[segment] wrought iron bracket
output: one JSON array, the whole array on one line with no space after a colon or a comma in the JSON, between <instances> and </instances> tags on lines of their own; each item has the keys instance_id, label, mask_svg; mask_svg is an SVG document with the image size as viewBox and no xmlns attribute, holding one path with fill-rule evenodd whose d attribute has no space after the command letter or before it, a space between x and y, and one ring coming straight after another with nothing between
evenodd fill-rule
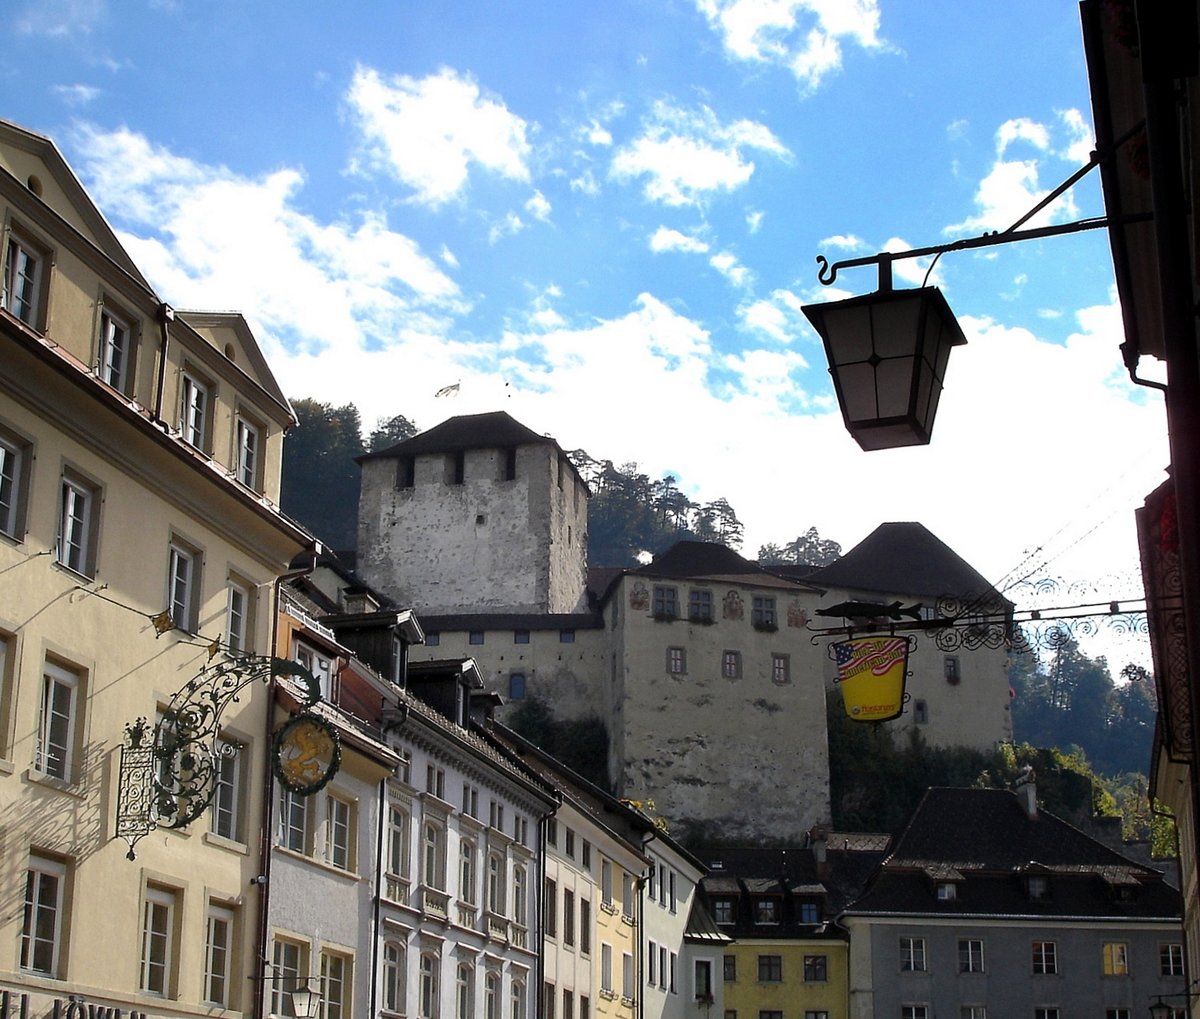
<instances>
[{"instance_id":1,"label":"wrought iron bracket","mask_svg":"<svg viewBox=\"0 0 1200 1019\"><path fill-rule=\"evenodd\" d=\"M207 665L178 691L152 727L144 716L128 724L122 748L115 834L129 844L128 859L134 859L136 842L158 828L182 829L201 816L214 798L222 762L235 756L241 748L221 739L221 720L227 708L238 701L242 690L256 683L270 684L275 677L290 676L299 681L305 692L299 707L306 713L321 700L320 683L307 668L295 662L269 656L227 655L222 661Z\"/></svg>"}]
</instances>

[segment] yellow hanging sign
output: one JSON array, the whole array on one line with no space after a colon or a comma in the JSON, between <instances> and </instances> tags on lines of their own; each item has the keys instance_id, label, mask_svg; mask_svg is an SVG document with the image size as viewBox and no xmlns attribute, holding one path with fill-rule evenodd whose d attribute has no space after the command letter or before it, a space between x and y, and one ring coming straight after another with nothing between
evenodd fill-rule
<instances>
[{"instance_id":1,"label":"yellow hanging sign","mask_svg":"<svg viewBox=\"0 0 1200 1019\"><path fill-rule=\"evenodd\" d=\"M834 644L834 655L845 708L850 718L856 721L885 721L898 717L902 712L905 696L909 642L906 637L877 636L858 638Z\"/></svg>"}]
</instances>

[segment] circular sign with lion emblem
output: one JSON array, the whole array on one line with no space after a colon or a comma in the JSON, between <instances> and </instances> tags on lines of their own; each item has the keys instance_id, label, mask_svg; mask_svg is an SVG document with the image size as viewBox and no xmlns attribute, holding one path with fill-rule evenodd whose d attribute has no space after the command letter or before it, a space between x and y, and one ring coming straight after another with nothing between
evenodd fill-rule
<instances>
[{"instance_id":1,"label":"circular sign with lion emblem","mask_svg":"<svg viewBox=\"0 0 1200 1019\"><path fill-rule=\"evenodd\" d=\"M310 795L319 791L332 779L339 769L341 761L340 741L336 732L328 722L312 714L302 714L291 719L278 730L274 738L272 752L273 771L284 788L299 795Z\"/></svg>"}]
</instances>

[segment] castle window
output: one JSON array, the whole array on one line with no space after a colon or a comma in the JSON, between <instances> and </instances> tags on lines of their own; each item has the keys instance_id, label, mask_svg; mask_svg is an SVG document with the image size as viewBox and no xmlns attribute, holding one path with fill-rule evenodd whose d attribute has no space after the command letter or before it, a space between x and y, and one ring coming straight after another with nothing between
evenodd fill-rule
<instances>
[{"instance_id":1,"label":"castle window","mask_svg":"<svg viewBox=\"0 0 1200 1019\"><path fill-rule=\"evenodd\" d=\"M518 629L514 631L514 644L530 644L530 631L527 629Z\"/></svg>"},{"instance_id":2,"label":"castle window","mask_svg":"<svg viewBox=\"0 0 1200 1019\"><path fill-rule=\"evenodd\" d=\"M722 677L729 679L736 679L741 678L742 672L742 661L740 651L734 650L724 650L722 657Z\"/></svg>"},{"instance_id":3,"label":"castle window","mask_svg":"<svg viewBox=\"0 0 1200 1019\"><path fill-rule=\"evenodd\" d=\"M682 647L668 647L666 653L666 664L667 672L672 675L682 675L686 674L686 650Z\"/></svg>"},{"instance_id":4,"label":"castle window","mask_svg":"<svg viewBox=\"0 0 1200 1019\"><path fill-rule=\"evenodd\" d=\"M447 454L445 466L445 483L453 485L460 485L464 483L465 477L465 451L460 450L455 452Z\"/></svg>"},{"instance_id":5,"label":"castle window","mask_svg":"<svg viewBox=\"0 0 1200 1019\"><path fill-rule=\"evenodd\" d=\"M559 631L559 637L560 643L570 644L575 642L575 630L572 628L564 628Z\"/></svg>"},{"instance_id":6,"label":"castle window","mask_svg":"<svg viewBox=\"0 0 1200 1019\"><path fill-rule=\"evenodd\" d=\"M425 634L425 646L429 647L440 646L440 632L434 631Z\"/></svg>"},{"instance_id":7,"label":"castle window","mask_svg":"<svg viewBox=\"0 0 1200 1019\"><path fill-rule=\"evenodd\" d=\"M691 589L689 593L689 619L698 622L713 622L713 599L711 590L703 589Z\"/></svg>"},{"instance_id":8,"label":"castle window","mask_svg":"<svg viewBox=\"0 0 1200 1019\"><path fill-rule=\"evenodd\" d=\"M484 631L469 631L469 645L483 645L485 641Z\"/></svg>"},{"instance_id":9,"label":"castle window","mask_svg":"<svg viewBox=\"0 0 1200 1019\"><path fill-rule=\"evenodd\" d=\"M672 619L678 616L677 603L677 588L670 586L655 585L653 599L653 614L656 619Z\"/></svg>"},{"instance_id":10,"label":"castle window","mask_svg":"<svg viewBox=\"0 0 1200 1019\"><path fill-rule=\"evenodd\" d=\"M509 448L504 451L505 455L503 480L511 481L516 479L517 461L517 452L516 448Z\"/></svg>"},{"instance_id":11,"label":"castle window","mask_svg":"<svg viewBox=\"0 0 1200 1019\"><path fill-rule=\"evenodd\" d=\"M772 681L777 685L784 685L790 683L790 660L788 655L784 654L772 654Z\"/></svg>"},{"instance_id":12,"label":"castle window","mask_svg":"<svg viewBox=\"0 0 1200 1019\"><path fill-rule=\"evenodd\" d=\"M396 466L396 487L401 489L414 487L415 481L415 458L412 456L402 456L397 459Z\"/></svg>"},{"instance_id":13,"label":"castle window","mask_svg":"<svg viewBox=\"0 0 1200 1019\"><path fill-rule=\"evenodd\" d=\"M526 676L522 673L512 673L509 678L509 700L520 700L525 698L526 694Z\"/></svg>"},{"instance_id":14,"label":"castle window","mask_svg":"<svg viewBox=\"0 0 1200 1019\"><path fill-rule=\"evenodd\" d=\"M914 702L913 718L915 723L920 724L926 724L928 721L928 706L926 700L919 699Z\"/></svg>"},{"instance_id":15,"label":"castle window","mask_svg":"<svg viewBox=\"0 0 1200 1019\"><path fill-rule=\"evenodd\" d=\"M776 614L776 602L774 597L760 596L753 596L752 601L752 624L756 629L773 630L777 629Z\"/></svg>"},{"instance_id":16,"label":"castle window","mask_svg":"<svg viewBox=\"0 0 1200 1019\"><path fill-rule=\"evenodd\" d=\"M959 683L961 678L959 657L954 656L944 656L944 676L947 682L953 685Z\"/></svg>"}]
</instances>

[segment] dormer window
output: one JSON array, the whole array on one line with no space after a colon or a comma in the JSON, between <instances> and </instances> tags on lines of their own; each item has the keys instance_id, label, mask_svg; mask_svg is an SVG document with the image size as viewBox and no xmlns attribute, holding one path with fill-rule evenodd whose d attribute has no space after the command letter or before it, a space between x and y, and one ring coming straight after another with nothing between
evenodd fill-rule
<instances>
[{"instance_id":1,"label":"dormer window","mask_svg":"<svg viewBox=\"0 0 1200 1019\"><path fill-rule=\"evenodd\" d=\"M736 908L735 899L726 897L724 898L717 898L713 900L713 912L715 922L719 924L732 924L736 922Z\"/></svg>"},{"instance_id":2,"label":"dormer window","mask_svg":"<svg viewBox=\"0 0 1200 1019\"><path fill-rule=\"evenodd\" d=\"M1050 897L1050 887L1048 877L1041 875L1031 875L1026 878L1026 887L1027 895L1029 900L1035 902L1047 901Z\"/></svg>"},{"instance_id":3,"label":"dormer window","mask_svg":"<svg viewBox=\"0 0 1200 1019\"><path fill-rule=\"evenodd\" d=\"M952 882L945 881L936 883L936 896L939 901L955 901L957 898L957 885Z\"/></svg>"},{"instance_id":4,"label":"dormer window","mask_svg":"<svg viewBox=\"0 0 1200 1019\"><path fill-rule=\"evenodd\" d=\"M756 924L775 924L779 923L780 904L778 899L766 897L756 899L754 904Z\"/></svg>"},{"instance_id":5,"label":"dormer window","mask_svg":"<svg viewBox=\"0 0 1200 1019\"><path fill-rule=\"evenodd\" d=\"M797 909L799 922L806 924L814 924L820 922L820 910L819 906L816 902L806 901L798 902Z\"/></svg>"}]
</instances>

